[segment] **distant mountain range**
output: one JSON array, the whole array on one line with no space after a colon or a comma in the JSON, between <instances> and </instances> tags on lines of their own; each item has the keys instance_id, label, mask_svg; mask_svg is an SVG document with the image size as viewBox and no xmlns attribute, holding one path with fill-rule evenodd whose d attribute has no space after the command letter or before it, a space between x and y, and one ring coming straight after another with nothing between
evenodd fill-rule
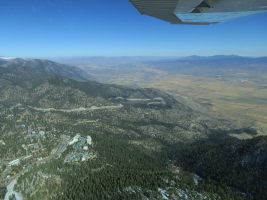
<instances>
[{"instance_id":1,"label":"distant mountain range","mask_svg":"<svg viewBox=\"0 0 267 200\"><path fill-rule=\"evenodd\" d=\"M217 55L215 56L210 56L206 57L200 56L176 57L94 57L52 58L56 61L62 63L79 67L89 75L90 79L105 83L126 83L130 86L140 85L140 83L147 83L163 77L167 77L171 75L187 75L222 78L232 81L244 79L237 74L248 74L253 75L250 81L259 81L258 75L262 76L263 74L267 74L267 57L245 57L233 55Z\"/></svg>"},{"instance_id":2,"label":"distant mountain range","mask_svg":"<svg viewBox=\"0 0 267 200\"><path fill-rule=\"evenodd\" d=\"M130 65L143 63L149 61L155 61L165 59L165 57L149 56L130 56L110 57L105 57L101 56L89 57L84 56L82 57L53 57L48 59L61 63L77 66L94 65L105 67L111 67Z\"/></svg>"},{"instance_id":3,"label":"distant mountain range","mask_svg":"<svg viewBox=\"0 0 267 200\"><path fill-rule=\"evenodd\" d=\"M266 63L267 61L267 57L247 57L235 55L225 55L205 56L201 56L193 55L191 56L184 57L180 57L148 56L132 56L110 57L85 57L87 56L81 57L60 57L48 58L51 60L61 63L65 64L80 65L95 65L110 66L126 64L148 63L152 62L158 63L156 62L162 63L167 62L171 62L194 61L216 61L237 62L259 62Z\"/></svg>"},{"instance_id":4,"label":"distant mountain range","mask_svg":"<svg viewBox=\"0 0 267 200\"><path fill-rule=\"evenodd\" d=\"M180 74L194 74L209 75L213 75L223 73L223 74L231 72L231 73L246 72L246 71L258 73L267 73L267 57L262 57L254 58L250 57L232 56L217 56L205 57L195 56L186 57L177 59L168 59L157 61L147 62L151 67L165 71L169 73Z\"/></svg>"},{"instance_id":5,"label":"distant mountain range","mask_svg":"<svg viewBox=\"0 0 267 200\"><path fill-rule=\"evenodd\" d=\"M179 58L179 60L256 60L265 59L263 60L267 61L267 57L249 57L234 55L222 55L206 56L201 56L193 55L191 56Z\"/></svg>"}]
</instances>

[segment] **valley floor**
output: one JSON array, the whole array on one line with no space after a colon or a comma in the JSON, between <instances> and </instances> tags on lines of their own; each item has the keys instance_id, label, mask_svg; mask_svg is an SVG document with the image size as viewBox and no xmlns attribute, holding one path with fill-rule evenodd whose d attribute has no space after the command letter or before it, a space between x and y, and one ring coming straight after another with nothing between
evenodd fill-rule
<instances>
[{"instance_id":1,"label":"valley floor","mask_svg":"<svg viewBox=\"0 0 267 200\"><path fill-rule=\"evenodd\" d=\"M234 120L240 123L257 127L264 130L259 130L259 134L265 135L267 128L267 83L263 76L260 82L253 81L237 78L235 82L233 78L225 80L220 78L189 75L171 75L165 76L159 76L149 82L147 82L139 77L139 82L128 77L120 78L113 83L128 85L136 84L142 87L148 87L161 89L177 97L183 97L196 102L205 107L209 110L225 118ZM246 135L243 135L244 138L250 138Z\"/></svg>"}]
</instances>

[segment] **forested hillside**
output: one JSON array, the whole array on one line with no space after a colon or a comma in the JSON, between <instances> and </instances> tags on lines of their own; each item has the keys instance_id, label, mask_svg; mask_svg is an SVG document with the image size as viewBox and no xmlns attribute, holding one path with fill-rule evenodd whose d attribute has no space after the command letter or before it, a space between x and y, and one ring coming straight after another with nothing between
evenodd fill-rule
<instances>
[{"instance_id":1,"label":"forested hillside","mask_svg":"<svg viewBox=\"0 0 267 200\"><path fill-rule=\"evenodd\" d=\"M134 89L116 85L103 84L91 81L79 81L34 69L15 65L9 67L5 64L0 66L0 124L1 128L0 141L0 199L6 199L10 196L17 198L22 197L27 200L46 199L115 199L163 199L230 200L253 199L262 200L266 195L266 137L256 138L252 140L241 140L231 137L232 134L247 134L255 137L258 133L254 127L245 127L232 121L204 114L196 111L170 95L155 89Z\"/></svg>"}]
</instances>

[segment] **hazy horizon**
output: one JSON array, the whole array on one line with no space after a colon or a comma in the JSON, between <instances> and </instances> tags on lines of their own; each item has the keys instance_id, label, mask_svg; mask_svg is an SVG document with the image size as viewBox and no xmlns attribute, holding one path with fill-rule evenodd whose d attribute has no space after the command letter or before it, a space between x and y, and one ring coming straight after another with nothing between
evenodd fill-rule
<instances>
[{"instance_id":1,"label":"hazy horizon","mask_svg":"<svg viewBox=\"0 0 267 200\"><path fill-rule=\"evenodd\" d=\"M75 59L82 58L80 59L87 58L111 58L109 59L116 58L146 58L165 59L175 59L191 57L209 57L224 56L226 57L231 56L249 58L260 58L267 57L267 53L266 55L258 56L252 56L233 54L216 54L206 55L190 54L192 55L176 56L162 56L160 55L156 56L136 55L127 56L127 55L110 56L100 55L90 55L64 56L34 56L36 57L28 56L14 56L4 55L0 55L0 58L16 58L35 59Z\"/></svg>"}]
</instances>

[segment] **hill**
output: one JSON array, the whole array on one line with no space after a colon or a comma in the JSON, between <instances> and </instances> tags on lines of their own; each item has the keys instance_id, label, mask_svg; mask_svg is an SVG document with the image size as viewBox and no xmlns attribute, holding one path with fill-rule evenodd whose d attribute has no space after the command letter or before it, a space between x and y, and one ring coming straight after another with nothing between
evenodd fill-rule
<instances>
[{"instance_id":1,"label":"hill","mask_svg":"<svg viewBox=\"0 0 267 200\"><path fill-rule=\"evenodd\" d=\"M248 124L265 130L260 132L264 135L267 129L266 116L267 73L266 68L267 64L266 57L262 57L256 58L231 55L227 56L221 55L207 57L197 56L192 56L181 58L145 57L140 58L136 57L131 58L127 57L123 57L107 58L97 57L97 61L93 58L88 58L84 57L82 63L75 63L78 58L70 58L72 64L77 65L89 74L92 79L104 83L111 83L123 85L131 87L147 87L161 89L178 98L193 109L207 114L216 112L215 113L225 118L237 120L241 123ZM243 137L248 138L245 134ZM66 63L70 60L66 59Z\"/></svg>"},{"instance_id":2,"label":"hill","mask_svg":"<svg viewBox=\"0 0 267 200\"><path fill-rule=\"evenodd\" d=\"M10 194L19 195L28 200L35 199L202 199L222 199L259 199L266 195L264 185L253 188L252 184L256 182L261 183L265 181L265 171L261 169L267 162L265 155L266 147L265 138L245 141L232 138L230 134L240 134L257 135L257 131L252 127L243 127L232 121L214 117L194 110L185 101L180 101L168 94L157 89L141 88L129 88L122 86L99 83L92 81L79 81L57 75L56 64L53 71L45 72L46 67L39 67L7 62L0 64L0 124L1 128L0 143L0 198ZM214 161L219 158L224 159L230 169L235 169L238 163L231 160L248 160L257 176L241 176L247 174L247 163L238 165L240 173L232 178L216 175L221 172L227 173L225 167ZM228 157L228 149L232 148L239 152L248 145L252 147L243 153L234 153L234 157ZM195 155L200 155L199 159L194 159L194 165L190 166ZM233 185L231 181L239 182ZM39 63L39 60L30 63ZM253 159L256 154L258 159ZM255 164L259 161L260 165Z\"/></svg>"},{"instance_id":3,"label":"hill","mask_svg":"<svg viewBox=\"0 0 267 200\"><path fill-rule=\"evenodd\" d=\"M90 79L90 77L83 71L80 68L61 64L53 62L48 60L34 59L12 58L10 58L0 57L0 60L1 70L9 70L13 73L19 75L23 78L30 78L36 76L41 77L45 76L49 74L57 75L70 78L75 80L82 81L86 81Z\"/></svg>"}]
</instances>

